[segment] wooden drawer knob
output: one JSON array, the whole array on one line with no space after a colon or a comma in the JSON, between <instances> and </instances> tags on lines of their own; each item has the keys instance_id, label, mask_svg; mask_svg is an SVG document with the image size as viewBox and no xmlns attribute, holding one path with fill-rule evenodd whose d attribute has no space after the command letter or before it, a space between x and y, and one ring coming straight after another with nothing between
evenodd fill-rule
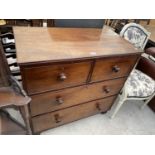
<instances>
[{"instance_id":1,"label":"wooden drawer knob","mask_svg":"<svg viewBox=\"0 0 155 155\"><path fill-rule=\"evenodd\" d=\"M59 97L56 98L57 103L59 104L63 104L64 103L63 98L59 96Z\"/></svg>"},{"instance_id":2,"label":"wooden drawer knob","mask_svg":"<svg viewBox=\"0 0 155 155\"><path fill-rule=\"evenodd\" d=\"M67 79L67 77L65 73L60 73L58 77L58 79L61 81L65 81L63 80Z\"/></svg>"},{"instance_id":3,"label":"wooden drawer knob","mask_svg":"<svg viewBox=\"0 0 155 155\"><path fill-rule=\"evenodd\" d=\"M113 67L113 71L115 72L119 72L120 70L120 68L116 65L114 66Z\"/></svg>"},{"instance_id":4,"label":"wooden drawer knob","mask_svg":"<svg viewBox=\"0 0 155 155\"><path fill-rule=\"evenodd\" d=\"M96 103L96 107L100 112L101 110L101 108L99 103Z\"/></svg>"},{"instance_id":5,"label":"wooden drawer knob","mask_svg":"<svg viewBox=\"0 0 155 155\"><path fill-rule=\"evenodd\" d=\"M110 92L110 88L108 88L107 86L103 88L104 92L109 93Z\"/></svg>"},{"instance_id":6,"label":"wooden drawer knob","mask_svg":"<svg viewBox=\"0 0 155 155\"><path fill-rule=\"evenodd\" d=\"M60 115L59 114L55 114L54 116L55 120L56 123L60 123L62 121Z\"/></svg>"}]
</instances>

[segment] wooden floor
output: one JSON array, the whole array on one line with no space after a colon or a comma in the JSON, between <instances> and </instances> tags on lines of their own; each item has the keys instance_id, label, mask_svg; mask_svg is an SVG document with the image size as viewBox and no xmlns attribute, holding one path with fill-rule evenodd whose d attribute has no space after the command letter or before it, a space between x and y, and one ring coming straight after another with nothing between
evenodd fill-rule
<instances>
[{"instance_id":1,"label":"wooden floor","mask_svg":"<svg viewBox=\"0 0 155 155\"><path fill-rule=\"evenodd\" d=\"M15 122L13 119L10 119L10 116L5 113L1 111L0 112L0 134L3 135L25 135L26 133L24 129L22 128L24 127L22 127L16 123Z\"/></svg>"}]
</instances>

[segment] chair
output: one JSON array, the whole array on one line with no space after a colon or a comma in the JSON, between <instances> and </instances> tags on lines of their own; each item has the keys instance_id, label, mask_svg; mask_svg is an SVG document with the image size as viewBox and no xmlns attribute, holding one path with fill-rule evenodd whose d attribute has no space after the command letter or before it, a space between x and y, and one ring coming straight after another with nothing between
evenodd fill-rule
<instances>
[{"instance_id":1,"label":"chair","mask_svg":"<svg viewBox=\"0 0 155 155\"><path fill-rule=\"evenodd\" d=\"M0 109L3 109L9 107L14 107L19 108L20 111L23 117L26 127L27 134L31 134L31 130L29 121L29 117L28 104L31 100L26 94L24 90L21 87L21 86L17 80L12 76L11 75L9 67L7 63L7 62L2 46L1 42L0 44Z\"/></svg>"},{"instance_id":2,"label":"chair","mask_svg":"<svg viewBox=\"0 0 155 155\"><path fill-rule=\"evenodd\" d=\"M130 24L126 24L123 28L120 33L120 36L127 40L131 43L137 48L145 49L144 48L147 42L150 35L151 34L140 25L135 23L128 23Z\"/></svg>"},{"instance_id":3,"label":"chair","mask_svg":"<svg viewBox=\"0 0 155 155\"><path fill-rule=\"evenodd\" d=\"M142 105L142 109L145 105L147 105L150 100L154 97L155 93L155 80L151 77L145 74L141 71L136 69L133 69L122 90L118 96L110 112L110 117L113 118L115 118L114 117L120 108L125 102L127 100L140 100L144 101L144 104ZM147 32L143 27L139 25L134 23L130 23L130 24L125 25L120 34L123 37L131 43L137 48L145 49L144 48L148 40L150 33ZM152 56L145 53L141 55L144 58L148 61L152 63L155 63L155 61L152 57Z\"/></svg>"},{"instance_id":4,"label":"chair","mask_svg":"<svg viewBox=\"0 0 155 155\"><path fill-rule=\"evenodd\" d=\"M105 22L106 25L111 27L113 30L114 31L119 34L121 30L124 26L124 25L128 23L128 20L122 19L106 19Z\"/></svg>"},{"instance_id":5,"label":"chair","mask_svg":"<svg viewBox=\"0 0 155 155\"><path fill-rule=\"evenodd\" d=\"M140 70L154 79L155 79L155 63L152 61L147 61L147 59L143 58L139 61L139 62L136 68ZM148 48L144 51L152 57L149 58L154 58L155 60L155 47L152 47ZM148 105L155 113L155 95L154 97L148 104Z\"/></svg>"}]
</instances>

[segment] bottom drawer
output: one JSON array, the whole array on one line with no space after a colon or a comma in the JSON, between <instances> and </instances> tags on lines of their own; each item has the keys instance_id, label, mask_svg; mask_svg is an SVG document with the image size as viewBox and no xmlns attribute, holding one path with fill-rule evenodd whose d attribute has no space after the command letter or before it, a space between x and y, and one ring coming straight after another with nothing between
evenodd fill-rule
<instances>
[{"instance_id":1,"label":"bottom drawer","mask_svg":"<svg viewBox=\"0 0 155 155\"><path fill-rule=\"evenodd\" d=\"M37 116L32 118L33 132L36 133L52 128L59 126L63 124L71 122L79 119L93 115L100 112L106 112L111 106L116 97L117 96L111 96L113 97L108 97L103 99L90 102L72 107L61 110L55 112L49 113L43 115Z\"/></svg>"}]
</instances>

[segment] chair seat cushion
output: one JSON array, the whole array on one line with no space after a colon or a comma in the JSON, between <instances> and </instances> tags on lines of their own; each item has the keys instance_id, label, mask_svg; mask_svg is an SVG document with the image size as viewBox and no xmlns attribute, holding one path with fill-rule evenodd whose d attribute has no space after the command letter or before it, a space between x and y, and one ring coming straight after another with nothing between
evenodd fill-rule
<instances>
[{"instance_id":1,"label":"chair seat cushion","mask_svg":"<svg viewBox=\"0 0 155 155\"><path fill-rule=\"evenodd\" d=\"M127 89L128 97L147 97L151 95L155 92L155 81L151 78L145 74L140 71L135 69L136 70L133 70L129 77L127 81Z\"/></svg>"}]
</instances>

